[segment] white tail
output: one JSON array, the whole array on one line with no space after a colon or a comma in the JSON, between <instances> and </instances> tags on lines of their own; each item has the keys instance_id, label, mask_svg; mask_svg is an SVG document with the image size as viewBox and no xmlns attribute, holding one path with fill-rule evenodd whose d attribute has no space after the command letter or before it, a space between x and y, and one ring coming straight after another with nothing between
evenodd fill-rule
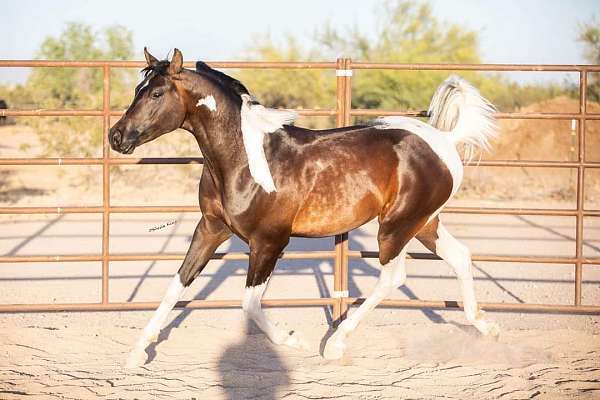
<instances>
[{"instance_id":1,"label":"white tail","mask_svg":"<svg viewBox=\"0 0 600 400\"><path fill-rule=\"evenodd\" d=\"M490 150L490 145L489 141L497 135L497 124L493 114L497 110L489 101L482 97L478 90L462 78L452 75L443 82L437 89L431 101L429 109L430 118L429 123L436 128L442 131L450 131L452 141L456 144L461 143L465 145L465 158L468 160L472 159L475 149Z\"/></svg>"}]
</instances>

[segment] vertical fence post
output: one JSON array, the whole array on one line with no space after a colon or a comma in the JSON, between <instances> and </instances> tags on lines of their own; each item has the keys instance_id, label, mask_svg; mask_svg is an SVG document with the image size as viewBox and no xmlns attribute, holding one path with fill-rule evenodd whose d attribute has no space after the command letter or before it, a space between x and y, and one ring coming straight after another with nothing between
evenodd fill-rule
<instances>
[{"instance_id":1,"label":"vertical fence post","mask_svg":"<svg viewBox=\"0 0 600 400\"><path fill-rule=\"evenodd\" d=\"M575 287L574 302L575 306L580 306L582 298L581 289L582 285L583 253L583 230L584 190L585 168L584 164L585 160L585 137L587 102L587 70L583 68L580 72L580 100L580 111L581 116L579 120L578 140L579 146L578 156L577 191L576 190L577 200L576 233L576 254L575 277Z\"/></svg>"},{"instance_id":2,"label":"vertical fence post","mask_svg":"<svg viewBox=\"0 0 600 400\"><path fill-rule=\"evenodd\" d=\"M103 128L102 132L103 136L103 181L102 179L103 191L102 244L102 304L109 304L109 234L110 212L110 163L109 165L110 149L108 139L108 134L110 127L110 78L111 70L109 64L103 65Z\"/></svg>"},{"instance_id":3,"label":"vertical fence post","mask_svg":"<svg viewBox=\"0 0 600 400\"><path fill-rule=\"evenodd\" d=\"M349 297L348 291L349 277L349 259L348 254L349 250L348 239L348 233L341 234L341 254L342 258L341 263L341 288L342 294L340 297L340 320L345 319L348 308L347 298ZM352 66L350 58L345 58L343 67L345 71L344 76L344 95L343 118L344 126L349 126L351 123L351 113L352 81Z\"/></svg>"},{"instance_id":4,"label":"vertical fence post","mask_svg":"<svg viewBox=\"0 0 600 400\"><path fill-rule=\"evenodd\" d=\"M334 239L335 243L334 276L334 296L336 300L333 307L333 325L336 326L341 320L342 299L338 295L342 289L343 254L342 241L343 243L343 235L336 235ZM336 61L336 127L340 127L344 126L344 109L345 103L344 99L345 93L345 80L340 72L344 69L345 60L339 57Z\"/></svg>"}]
</instances>

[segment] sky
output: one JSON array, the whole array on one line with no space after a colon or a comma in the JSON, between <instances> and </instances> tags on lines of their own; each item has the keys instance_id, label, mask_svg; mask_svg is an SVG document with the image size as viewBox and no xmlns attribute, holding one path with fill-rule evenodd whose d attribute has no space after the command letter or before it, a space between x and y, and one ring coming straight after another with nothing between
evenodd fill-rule
<instances>
[{"instance_id":1,"label":"sky","mask_svg":"<svg viewBox=\"0 0 600 400\"><path fill-rule=\"evenodd\" d=\"M256 34L268 33L275 39L291 34L308 44L313 33L328 23L342 30L354 26L373 36L376 31L376 12L384 4L379 0L308 0L298 1L264 0L241 1L165 0L101 0L61 0L45 1L23 0L3 0L0 33L3 40L0 49L0 59L32 59L46 36L58 36L69 21L83 22L97 29L116 24L123 25L132 31L138 58L142 60L142 48L147 45L154 55L162 58L174 47L179 47L187 59L202 59L206 61L246 59L248 48ZM600 25L600 0L430 0L434 15L441 21L448 24L456 24L478 33L484 63L585 64L582 45L575 40L581 24L591 21L594 15ZM19 83L26 79L27 69L0 68L0 83ZM562 79L563 74L518 73L510 76L519 81L530 82Z\"/></svg>"}]
</instances>

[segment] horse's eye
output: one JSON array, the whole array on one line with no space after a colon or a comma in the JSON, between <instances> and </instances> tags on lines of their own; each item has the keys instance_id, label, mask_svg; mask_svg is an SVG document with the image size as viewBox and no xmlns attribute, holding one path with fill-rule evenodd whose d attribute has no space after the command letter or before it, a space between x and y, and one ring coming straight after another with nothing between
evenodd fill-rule
<instances>
[{"instance_id":1,"label":"horse's eye","mask_svg":"<svg viewBox=\"0 0 600 400\"><path fill-rule=\"evenodd\" d=\"M164 94L161 92L153 92L152 95L153 98L158 98Z\"/></svg>"}]
</instances>

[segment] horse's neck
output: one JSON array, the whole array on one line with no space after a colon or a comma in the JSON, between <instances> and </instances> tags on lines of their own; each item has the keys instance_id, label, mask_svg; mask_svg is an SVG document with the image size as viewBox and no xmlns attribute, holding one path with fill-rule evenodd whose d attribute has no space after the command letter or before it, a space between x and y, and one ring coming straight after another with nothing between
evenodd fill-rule
<instances>
[{"instance_id":1,"label":"horse's neck","mask_svg":"<svg viewBox=\"0 0 600 400\"><path fill-rule=\"evenodd\" d=\"M194 136L205 159L205 164L210 170L214 177L222 183L239 168L236 167L247 163L243 143L240 126L239 111L233 110L229 112L221 112L214 117L210 118L201 118L197 115L189 120L189 127L186 127Z\"/></svg>"}]
</instances>

